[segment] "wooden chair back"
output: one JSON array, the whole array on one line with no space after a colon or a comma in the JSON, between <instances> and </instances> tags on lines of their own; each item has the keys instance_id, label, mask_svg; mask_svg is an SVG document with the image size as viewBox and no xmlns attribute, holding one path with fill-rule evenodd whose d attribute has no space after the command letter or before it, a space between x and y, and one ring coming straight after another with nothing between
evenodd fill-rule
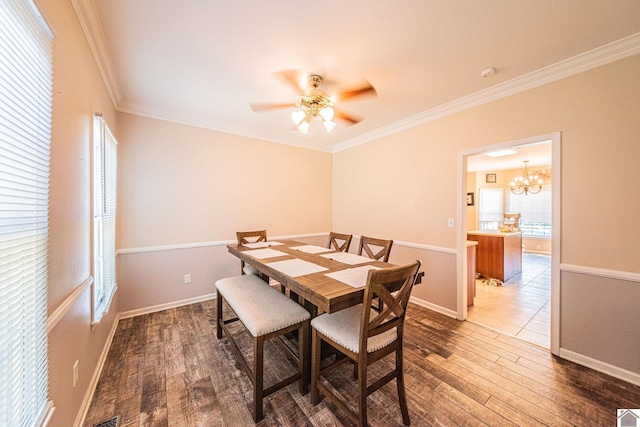
<instances>
[{"instance_id":1,"label":"wooden chair back","mask_svg":"<svg viewBox=\"0 0 640 427\"><path fill-rule=\"evenodd\" d=\"M265 241L267 240L267 230L258 230L256 231L236 232L237 240L239 245L243 245L249 243L253 243Z\"/></svg>"},{"instance_id":2,"label":"wooden chair back","mask_svg":"<svg viewBox=\"0 0 640 427\"><path fill-rule=\"evenodd\" d=\"M421 261L417 260L416 262L403 266L377 270L373 269L369 271L364 294L363 307L371 307L374 299L378 298L383 302L384 308L379 312L363 309L360 326L359 355L366 355L368 339L396 327L398 343L402 341L404 321L409 298L417 277L418 272L421 266Z\"/></svg>"},{"instance_id":3,"label":"wooden chair back","mask_svg":"<svg viewBox=\"0 0 640 427\"><path fill-rule=\"evenodd\" d=\"M329 240L327 248L336 250L340 252L348 252L351 242L353 236L350 234L343 234L339 233L331 232L329 236Z\"/></svg>"},{"instance_id":4,"label":"wooden chair back","mask_svg":"<svg viewBox=\"0 0 640 427\"><path fill-rule=\"evenodd\" d=\"M255 243L265 241L267 240L267 230L255 230L257 231L252 231L236 232L237 239L238 245L242 245L250 243ZM244 261L241 259L241 275L250 274L258 274L257 270L250 266L246 266Z\"/></svg>"},{"instance_id":5,"label":"wooden chair back","mask_svg":"<svg viewBox=\"0 0 640 427\"><path fill-rule=\"evenodd\" d=\"M362 255L364 251L368 257L374 259L379 260L384 262L388 262L392 245L394 240L388 240L369 237L365 236L361 236L359 248L358 255Z\"/></svg>"}]
</instances>

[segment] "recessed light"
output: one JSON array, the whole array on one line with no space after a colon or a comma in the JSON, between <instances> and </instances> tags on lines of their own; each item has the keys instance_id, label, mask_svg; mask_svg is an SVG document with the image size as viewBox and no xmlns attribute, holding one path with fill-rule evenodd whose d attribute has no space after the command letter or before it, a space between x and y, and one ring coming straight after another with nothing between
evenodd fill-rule
<instances>
[{"instance_id":1,"label":"recessed light","mask_svg":"<svg viewBox=\"0 0 640 427\"><path fill-rule=\"evenodd\" d=\"M507 149L497 150L484 153L486 155L492 157L498 157L517 154L519 152L519 148L509 148Z\"/></svg>"}]
</instances>

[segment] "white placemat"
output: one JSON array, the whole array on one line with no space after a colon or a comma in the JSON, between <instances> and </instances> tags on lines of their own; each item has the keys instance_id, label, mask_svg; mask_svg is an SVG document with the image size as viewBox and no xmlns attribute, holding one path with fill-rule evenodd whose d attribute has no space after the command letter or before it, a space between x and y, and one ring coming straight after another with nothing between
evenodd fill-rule
<instances>
[{"instance_id":1,"label":"white placemat","mask_svg":"<svg viewBox=\"0 0 640 427\"><path fill-rule=\"evenodd\" d=\"M364 287L366 283L369 270L374 269L380 269L379 267L373 266L360 266L362 267L349 268L345 270L340 271L326 274L326 276L334 279L344 283L355 288Z\"/></svg>"},{"instance_id":2,"label":"white placemat","mask_svg":"<svg viewBox=\"0 0 640 427\"><path fill-rule=\"evenodd\" d=\"M249 251L244 251L244 253L254 258L259 259L263 259L284 256L288 255L288 254L280 251L268 248L264 248L262 249L257 249Z\"/></svg>"},{"instance_id":3,"label":"white placemat","mask_svg":"<svg viewBox=\"0 0 640 427\"><path fill-rule=\"evenodd\" d=\"M320 256L349 265L354 265L377 261L374 259L372 259L358 255L345 252L337 252L335 253L320 255Z\"/></svg>"},{"instance_id":4,"label":"white placemat","mask_svg":"<svg viewBox=\"0 0 640 427\"><path fill-rule=\"evenodd\" d=\"M263 248L273 246L283 245L283 243L275 241L264 241L262 242L257 242L244 244L243 246L255 249L259 248Z\"/></svg>"},{"instance_id":5,"label":"white placemat","mask_svg":"<svg viewBox=\"0 0 640 427\"><path fill-rule=\"evenodd\" d=\"M305 245L301 246L289 247L292 249L311 254L314 254L332 251L334 250L330 249L324 247L313 245Z\"/></svg>"},{"instance_id":6,"label":"white placemat","mask_svg":"<svg viewBox=\"0 0 640 427\"><path fill-rule=\"evenodd\" d=\"M327 268L318 265L307 261L301 260L296 258L287 260L268 263L266 265L291 277L296 277L323 271L328 270Z\"/></svg>"}]
</instances>

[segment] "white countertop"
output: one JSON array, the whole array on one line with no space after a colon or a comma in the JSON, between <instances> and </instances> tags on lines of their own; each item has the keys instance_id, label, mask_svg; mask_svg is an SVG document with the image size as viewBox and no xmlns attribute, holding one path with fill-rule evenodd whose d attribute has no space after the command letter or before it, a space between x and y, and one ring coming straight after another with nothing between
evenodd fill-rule
<instances>
[{"instance_id":1,"label":"white countertop","mask_svg":"<svg viewBox=\"0 0 640 427\"><path fill-rule=\"evenodd\" d=\"M519 235L523 233L521 231L517 232L502 232L498 230L479 230L477 231L468 231L466 235L490 236L501 237L512 235Z\"/></svg>"}]
</instances>

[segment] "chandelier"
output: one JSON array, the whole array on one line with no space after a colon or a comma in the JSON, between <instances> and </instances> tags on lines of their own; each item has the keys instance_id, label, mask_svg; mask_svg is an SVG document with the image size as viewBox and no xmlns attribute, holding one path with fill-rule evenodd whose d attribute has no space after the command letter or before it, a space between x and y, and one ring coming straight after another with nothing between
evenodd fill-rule
<instances>
[{"instance_id":1,"label":"chandelier","mask_svg":"<svg viewBox=\"0 0 640 427\"><path fill-rule=\"evenodd\" d=\"M542 176L546 176L548 173L541 171L529 171L527 166L528 160L524 161L525 167L523 174L521 176L517 176L510 184L511 192L516 195L529 194L536 194L541 191L543 182Z\"/></svg>"},{"instance_id":2,"label":"chandelier","mask_svg":"<svg viewBox=\"0 0 640 427\"><path fill-rule=\"evenodd\" d=\"M300 133L307 134L309 129L311 119L315 117L321 117L324 126L328 133L335 129L336 123L332 121L334 117L334 101L322 90L318 88L323 79L317 75L310 75L308 79L311 89L309 95L304 95L296 105L297 108L302 108L304 109L291 112L291 119Z\"/></svg>"}]
</instances>

